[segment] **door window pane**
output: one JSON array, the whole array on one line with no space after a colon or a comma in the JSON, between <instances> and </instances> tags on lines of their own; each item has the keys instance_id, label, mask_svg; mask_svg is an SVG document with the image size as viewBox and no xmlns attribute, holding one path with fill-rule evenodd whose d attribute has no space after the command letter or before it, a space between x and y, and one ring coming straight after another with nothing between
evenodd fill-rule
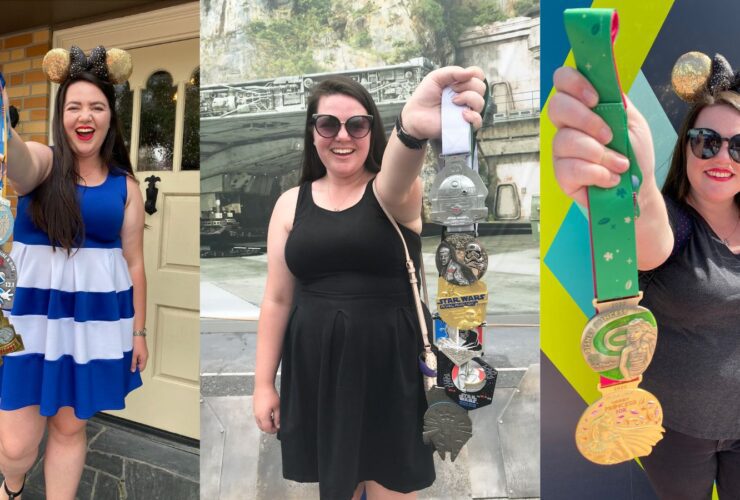
<instances>
[{"instance_id":1,"label":"door window pane","mask_svg":"<svg viewBox=\"0 0 740 500\"><path fill-rule=\"evenodd\" d=\"M199 67L194 70L185 86L185 108L183 137L182 170L199 170L200 152L199 148L200 138L199 93L200 80Z\"/></svg>"},{"instance_id":2,"label":"door window pane","mask_svg":"<svg viewBox=\"0 0 740 500\"><path fill-rule=\"evenodd\" d=\"M119 124L124 140L127 151L130 152L132 123L133 103L133 90L131 92L128 81L121 84L114 85L115 93L116 97L115 104L116 113L118 117Z\"/></svg>"},{"instance_id":3,"label":"door window pane","mask_svg":"<svg viewBox=\"0 0 740 500\"><path fill-rule=\"evenodd\" d=\"M173 170L174 141L176 110L177 86L173 84L173 77L167 71L157 71L149 77L146 88L141 91L141 117L139 137L138 160L137 171L161 170Z\"/></svg>"}]
</instances>

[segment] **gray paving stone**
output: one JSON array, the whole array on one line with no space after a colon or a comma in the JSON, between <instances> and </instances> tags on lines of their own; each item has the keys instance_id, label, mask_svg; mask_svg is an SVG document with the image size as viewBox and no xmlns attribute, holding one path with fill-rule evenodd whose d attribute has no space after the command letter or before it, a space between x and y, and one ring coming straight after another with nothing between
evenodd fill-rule
<instances>
[{"instance_id":1,"label":"gray paving stone","mask_svg":"<svg viewBox=\"0 0 740 500\"><path fill-rule=\"evenodd\" d=\"M282 499L286 500L313 499L319 498L318 483L301 483L285 480L282 475L282 460L279 442L274 435L263 434L259 438L259 456L257 474L257 500L265 500Z\"/></svg>"},{"instance_id":2,"label":"gray paving stone","mask_svg":"<svg viewBox=\"0 0 740 500\"><path fill-rule=\"evenodd\" d=\"M200 367L201 373L244 372L250 372L254 371L256 348L256 334L252 333L238 332L240 333L213 333L206 336L201 336L201 354Z\"/></svg>"},{"instance_id":3,"label":"gray paving stone","mask_svg":"<svg viewBox=\"0 0 740 500\"><path fill-rule=\"evenodd\" d=\"M156 499L199 500L199 488L197 480L184 480L180 477L164 470L131 461L126 463L125 472L125 483L127 499L132 500Z\"/></svg>"},{"instance_id":4,"label":"gray paving stone","mask_svg":"<svg viewBox=\"0 0 740 500\"><path fill-rule=\"evenodd\" d=\"M508 498L506 476L501 449L501 440L499 432L498 417L508 403L515 389L502 388L497 385L492 402L489 406L470 412L469 414L473 423L473 436L467 445L469 474L471 489L471 497L476 498Z\"/></svg>"},{"instance_id":5,"label":"gray paving stone","mask_svg":"<svg viewBox=\"0 0 740 500\"><path fill-rule=\"evenodd\" d=\"M520 383L519 390L514 393L509 404L500 417L500 432L509 496L514 498L527 497L536 497L540 495L540 364L531 365Z\"/></svg>"},{"instance_id":6,"label":"gray paving stone","mask_svg":"<svg viewBox=\"0 0 740 500\"><path fill-rule=\"evenodd\" d=\"M522 378L526 372L526 369L522 369L520 370L514 370L498 371L498 374L496 382L496 390L507 388L517 388ZM490 363L491 362L487 360Z\"/></svg>"},{"instance_id":7,"label":"gray paving stone","mask_svg":"<svg viewBox=\"0 0 740 500\"><path fill-rule=\"evenodd\" d=\"M96 475L96 479L94 495L88 498L92 500L122 500L127 498L126 491L126 486L123 479L116 477L110 476L104 473L98 472Z\"/></svg>"},{"instance_id":8,"label":"gray paving stone","mask_svg":"<svg viewBox=\"0 0 740 500\"><path fill-rule=\"evenodd\" d=\"M418 498L428 500L434 499L457 500L469 500L471 497L471 486L468 472L469 458L467 444L460 452L454 462L451 462L448 454L446 460L442 460L436 452L434 458L436 477L435 482L429 487L418 492Z\"/></svg>"},{"instance_id":9,"label":"gray paving stone","mask_svg":"<svg viewBox=\"0 0 740 500\"><path fill-rule=\"evenodd\" d=\"M201 375L201 397L208 397L237 396L245 396L253 394L254 388L254 376L250 375L228 376L219 375L211 376L207 376Z\"/></svg>"},{"instance_id":10,"label":"gray paving stone","mask_svg":"<svg viewBox=\"0 0 740 500\"><path fill-rule=\"evenodd\" d=\"M227 498L221 494L221 483L226 431L226 427L220 419L212 405L214 398L209 398L202 396L200 407L200 430L201 442L200 467L200 494L202 498L216 499ZM249 446L248 442L240 437L238 441Z\"/></svg>"},{"instance_id":11,"label":"gray paving stone","mask_svg":"<svg viewBox=\"0 0 740 500\"><path fill-rule=\"evenodd\" d=\"M204 450L202 462L203 469L201 488L202 492L219 495L210 497L206 494L203 498L237 499L256 499L257 492L256 488L260 450L259 445L261 433L257 427L252 416L252 397L220 397L218 398L204 398L201 415L202 428L201 439L206 444L208 438L214 439L214 449ZM217 472L219 477L207 477L205 470ZM213 463L214 460L219 460L220 464ZM219 432L221 428L225 429L224 433Z\"/></svg>"},{"instance_id":12,"label":"gray paving stone","mask_svg":"<svg viewBox=\"0 0 740 500\"><path fill-rule=\"evenodd\" d=\"M89 451L86 458L86 466L94 469L99 470L118 478L123 477L123 459L119 456L92 451Z\"/></svg>"},{"instance_id":13,"label":"gray paving stone","mask_svg":"<svg viewBox=\"0 0 740 500\"><path fill-rule=\"evenodd\" d=\"M90 446L91 450L106 454L122 456L130 459L148 464L177 474L193 481L198 481L199 473L199 458L197 454L180 450L172 447L162 446L155 438L143 436L115 428L107 428Z\"/></svg>"}]
</instances>

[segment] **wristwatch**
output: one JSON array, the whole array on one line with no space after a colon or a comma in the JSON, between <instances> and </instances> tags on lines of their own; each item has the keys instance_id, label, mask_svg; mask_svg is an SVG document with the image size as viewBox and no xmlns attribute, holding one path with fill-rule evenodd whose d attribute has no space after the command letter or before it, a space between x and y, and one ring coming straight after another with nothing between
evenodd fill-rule
<instances>
[{"instance_id":1,"label":"wristwatch","mask_svg":"<svg viewBox=\"0 0 740 500\"><path fill-rule=\"evenodd\" d=\"M137 337L135 336L145 337L147 336L147 332L146 328L142 328L141 330L134 330L133 332L133 336Z\"/></svg>"},{"instance_id":2,"label":"wristwatch","mask_svg":"<svg viewBox=\"0 0 740 500\"><path fill-rule=\"evenodd\" d=\"M398 138L407 148L412 149L419 150L423 148L429 140L427 139L419 139L414 137L410 135L404 130L401 117L401 112L397 117L395 125L396 133Z\"/></svg>"}]
</instances>

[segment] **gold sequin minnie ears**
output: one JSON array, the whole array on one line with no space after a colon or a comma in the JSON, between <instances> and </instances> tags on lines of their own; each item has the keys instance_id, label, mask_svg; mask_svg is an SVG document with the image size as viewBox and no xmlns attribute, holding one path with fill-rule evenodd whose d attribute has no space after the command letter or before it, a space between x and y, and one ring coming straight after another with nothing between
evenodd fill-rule
<instances>
[{"instance_id":1,"label":"gold sequin minnie ears","mask_svg":"<svg viewBox=\"0 0 740 500\"><path fill-rule=\"evenodd\" d=\"M59 48L50 50L44 58L42 65L44 71L50 81L61 84L69 78L74 78L83 72L89 72L94 74L102 80L109 81L114 84L123 83L129 78L133 68L130 54L123 50L114 48L107 50L102 46L95 47L90 53L88 58L78 46L72 46L69 51Z\"/></svg>"},{"instance_id":2,"label":"gold sequin minnie ears","mask_svg":"<svg viewBox=\"0 0 740 500\"><path fill-rule=\"evenodd\" d=\"M717 54L711 59L706 55L700 52L693 51L682 55L676 62L672 71L671 80L674 91L681 99L689 103L700 101L705 95L715 95L722 91L732 91L740 93L740 72L734 73L728 61L722 55Z\"/></svg>"}]
</instances>

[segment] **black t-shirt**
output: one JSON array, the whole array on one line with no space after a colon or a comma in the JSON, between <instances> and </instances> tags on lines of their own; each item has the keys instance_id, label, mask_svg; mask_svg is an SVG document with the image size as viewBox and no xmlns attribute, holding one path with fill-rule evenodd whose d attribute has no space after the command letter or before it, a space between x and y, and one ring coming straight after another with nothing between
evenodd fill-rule
<instances>
[{"instance_id":1,"label":"black t-shirt","mask_svg":"<svg viewBox=\"0 0 740 500\"><path fill-rule=\"evenodd\" d=\"M666 198L669 218L676 241L673 253L659 268L640 274L640 284L645 296L641 304L650 309L658 321L658 339L654 357L644 376L642 387L656 395L663 408L665 426L688 435L708 439L740 439L740 255L733 254L698 213L690 207Z\"/></svg>"}]
</instances>

